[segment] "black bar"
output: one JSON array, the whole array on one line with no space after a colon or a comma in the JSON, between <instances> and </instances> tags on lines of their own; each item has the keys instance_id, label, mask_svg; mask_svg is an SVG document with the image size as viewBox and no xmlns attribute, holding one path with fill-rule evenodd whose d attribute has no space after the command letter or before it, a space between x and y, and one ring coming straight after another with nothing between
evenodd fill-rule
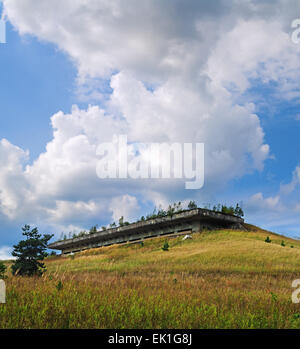
<instances>
[{"instance_id":1,"label":"black bar","mask_svg":"<svg viewBox=\"0 0 300 349\"><path fill-rule=\"evenodd\" d=\"M138 348L143 348L147 346L156 347L163 346L161 347L171 346L177 348L197 348L204 347L207 343L223 345L226 344L231 345L236 342L245 345L257 345L263 341L274 341L278 344L287 344L287 340L291 338L295 340L300 339L300 330L208 330L186 330L182 329L178 330L151 330L112 330L100 329L98 330L0 330L0 341L12 339L12 343L20 342L24 345L26 342L31 343L36 340L42 340L53 341L62 339L67 341L71 344L78 344L78 342L87 340L91 338L97 342L97 346L102 345L109 347L114 347L118 346L122 347L126 346ZM51 345L55 345L54 341Z\"/></svg>"}]
</instances>

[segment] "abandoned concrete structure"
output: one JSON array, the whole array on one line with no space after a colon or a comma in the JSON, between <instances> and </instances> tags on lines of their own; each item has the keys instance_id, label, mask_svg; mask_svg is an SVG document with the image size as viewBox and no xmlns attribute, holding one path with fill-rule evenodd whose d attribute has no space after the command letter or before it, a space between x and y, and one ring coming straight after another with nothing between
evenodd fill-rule
<instances>
[{"instance_id":1,"label":"abandoned concrete structure","mask_svg":"<svg viewBox=\"0 0 300 349\"><path fill-rule=\"evenodd\" d=\"M82 251L87 249L94 248L116 244L136 241L159 236L171 234L188 234L200 231L206 229L217 229L224 228L243 229L244 220L239 217L205 209L198 208L174 214L172 217L168 216L134 223L125 226L107 229L92 234L88 234L84 236L55 242L49 245L50 249L62 250L62 254L67 254Z\"/></svg>"}]
</instances>

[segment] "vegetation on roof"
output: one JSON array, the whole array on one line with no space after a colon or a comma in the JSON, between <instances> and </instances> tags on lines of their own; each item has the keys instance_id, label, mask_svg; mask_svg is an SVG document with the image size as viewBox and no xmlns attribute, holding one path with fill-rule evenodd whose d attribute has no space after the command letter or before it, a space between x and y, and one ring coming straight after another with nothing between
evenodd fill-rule
<instances>
[{"instance_id":1,"label":"vegetation on roof","mask_svg":"<svg viewBox=\"0 0 300 349\"><path fill-rule=\"evenodd\" d=\"M88 231L84 230L79 232L78 234L70 232L68 235L64 233L61 234L61 238L57 242L63 241L68 239L72 239L89 235L108 229L126 226L135 223L142 222L154 219L166 217L172 217L176 214L195 209L199 208L211 210L212 211L234 216L243 217L244 213L240 203L238 203L234 206L228 206L224 204L219 204L212 206L209 204L207 204L202 207L198 207L195 201L190 201L184 209L183 203L179 201L169 205L167 209L163 209L161 205L157 208L156 206L153 211L153 212L141 217L141 218L134 222L129 223L128 221L124 221L124 217L123 216L118 220L118 224L115 222L110 223L108 227L102 226L100 231L98 228L98 225L92 226Z\"/></svg>"}]
</instances>

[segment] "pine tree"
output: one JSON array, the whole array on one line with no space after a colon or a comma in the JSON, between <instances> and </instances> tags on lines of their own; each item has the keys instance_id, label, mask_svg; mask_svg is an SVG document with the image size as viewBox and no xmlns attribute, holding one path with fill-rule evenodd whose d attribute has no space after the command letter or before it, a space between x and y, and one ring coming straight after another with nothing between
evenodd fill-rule
<instances>
[{"instance_id":1,"label":"pine tree","mask_svg":"<svg viewBox=\"0 0 300 349\"><path fill-rule=\"evenodd\" d=\"M12 266L12 271L13 275L31 276L36 275L42 275L46 269L44 263L41 262L47 255L46 251L48 242L53 236L49 234L44 234L43 237L39 233L37 228L31 229L29 225L25 225L22 229L23 233L22 233L26 238L25 240L21 240L18 244L13 246L14 248L12 255L17 258Z\"/></svg>"},{"instance_id":2,"label":"pine tree","mask_svg":"<svg viewBox=\"0 0 300 349\"><path fill-rule=\"evenodd\" d=\"M196 205L195 201L190 201L188 205L188 209L192 210L190 209L196 209L197 207L197 203Z\"/></svg>"},{"instance_id":3,"label":"pine tree","mask_svg":"<svg viewBox=\"0 0 300 349\"><path fill-rule=\"evenodd\" d=\"M234 211L234 214L240 217L243 217L244 215L244 213L240 205L239 205L237 202L236 207Z\"/></svg>"},{"instance_id":4,"label":"pine tree","mask_svg":"<svg viewBox=\"0 0 300 349\"><path fill-rule=\"evenodd\" d=\"M93 234L97 233L97 225L93 226L92 226L89 231L89 234Z\"/></svg>"}]
</instances>

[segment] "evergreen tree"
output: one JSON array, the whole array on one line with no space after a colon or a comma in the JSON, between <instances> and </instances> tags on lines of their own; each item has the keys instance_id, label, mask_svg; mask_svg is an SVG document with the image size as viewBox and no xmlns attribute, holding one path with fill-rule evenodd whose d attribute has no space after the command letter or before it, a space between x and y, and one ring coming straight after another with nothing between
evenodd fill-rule
<instances>
[{"instance_id":1,"label":"evergreen tree","mask_svg":"<svg viewBox=\"0 0 300 349\"><path fill-rule=\"evenodd\" d=\"M12 271L13 275L31 276L36 275L42 275L46 269L42 260L48 255L45 251L47 248L48 241L54 236L49 234L44 234L43 237L39 233L37 228L31 229L29 225L25 225L22 229L23 230L23 234L26 238L25 240L21 240L18 244L13 246L14 248L12 255L17 258L12 266Z\"/></svg>"},{"instance_id":2,"label":"evergreen tree","mask_svg":"<svg viewBox=\"0 0 300 349\"><path fill-rule=\"evenodd\" d=\"M97 225L93 226L90 228L89 234L93 234L97 233Z\"/></svg>"},{"instance_id":3,"label":"evergreen tree","mask_svg":"<svg viewBox=\"0 0 300 349\"><path fill-rule=\"evenodd\" d=\"M197 203L196 205L195 201L190 201L188 205L188 209L196 209L197 207Z\"/></svg>"},{"instance_id":4,"label":"evergreen tree","mask_svg":"<svg viewBox=\"0 0 300 349\"><path fill-rule=\"evenodd\" d=\"M167 212L168 216L170 216L172 218L175 212L175 207L174 207L170 205L168 207L168 211Z\"/></svg>"},{"instance_id":5,"label":"evergreen tree","mask_svg":"<svg viewBox=\"0 0 300 349\"><path fill-rule=\"evenodd\" d=\"M241 207L241 205L240 207L238 203L237 202L236 207L234 211L234 214L240 217L243 217L244 215L244 213Z\"/></svg>"}]
</instances>

